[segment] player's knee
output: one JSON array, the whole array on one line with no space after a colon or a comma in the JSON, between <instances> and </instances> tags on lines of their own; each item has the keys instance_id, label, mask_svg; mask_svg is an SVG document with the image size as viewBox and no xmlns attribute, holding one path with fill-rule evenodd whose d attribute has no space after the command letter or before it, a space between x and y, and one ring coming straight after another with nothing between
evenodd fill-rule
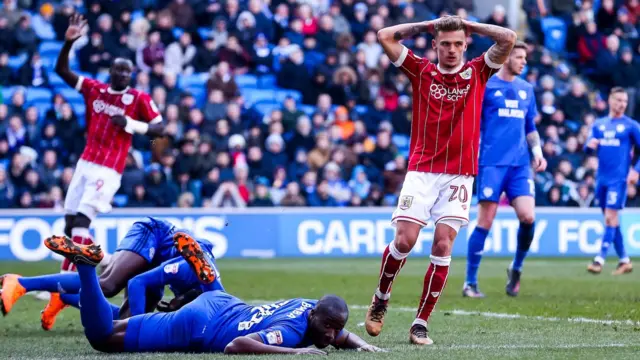
<instances>
[{"instance_id":1,"label":"player's knee","mask_svg":"<svg viewBox=\"0 0 640 360\"><path fill-rule=\"evenodd\" d=\"M615 227L619 225L618 215L616 211L614 211L607 209L605 212L605 225L609 227Z\"/></svg>"},{"instance_id":2,"label":"player's knee","mask_svg":"<svg viewBox=\"0 0 640 360\"><path fill-rule=\"evenodd\" d=\"M451 253L451 241L449 241L449 240L444 238L439 241L434 240L434 241L431 254L435 256L449 256Z\"/></svg>"},{"instance_id":3,"label":"player's knee","mask_svg":"<svg viewBox=\"0 0 640 360\"><path fill-rule=\"evenodd\" d=\"M535 216L532 212L530 213L519 214L518 216L520 223L523 223L529 225L533 224L535 220Z\"/></svg>"},{"instance_id":4,"label":"player's knee","mask_svg":"<svg viewBox=\"0 0 640 360\"><path fill-rule=\"evenodd\" d=\"M409 253L412 249L417 239L419 233L419 229L416 231L409 230L404 226L398 226L396 233L396 238L395 236L394 244L399 253L405 254Z\"/></svg>"},{"instance_id":5,"label":"player's knee","mask_svg":"<svg viewBox=\"0 0 640 360\"><path fill-rule=\"evenodd\" d=\"M113 297L118 294L121 290L119 286L109 279L103 279L101 278L99 282L102 290L105 297L109 298Z\"/></svg>"}]
</instances>

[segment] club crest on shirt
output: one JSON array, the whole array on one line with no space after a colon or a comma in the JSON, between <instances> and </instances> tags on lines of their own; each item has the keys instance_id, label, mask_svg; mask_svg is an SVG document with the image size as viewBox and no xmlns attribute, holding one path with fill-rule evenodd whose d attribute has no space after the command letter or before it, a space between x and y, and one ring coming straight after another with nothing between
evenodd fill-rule
<instances>
[{"instance_id":1,"label":"club crest on shirt","mask_svg":"<svg viewBox=\"0 0 640 360\"><path fill-rule=\"evenodd\" d=\"M471 78L472 74L472 68L470 67L464 71L459 74L461 78L465 80L469 80Z\"/></svg>"},{"instance_id":2,"label":"club crest on shirt","mask_svg":"<svg viewBox=\"0 0 640 360\"><path fill-rule=\"evenodd\" d=\"M121 100L123 104L128 105L132 104L134 97L132 94L129 94L127 93L122 95Z\"/></svg>"},{"instance_id":3,"label":"club crest on shirt","mask_svg":"<svg viewBox=\"0 0 640 360\"><path fill-rule=\"evenodd\" d=\"M436 76L437 74L437 72L436 71L432 71L431 74L431 76Z\"/></svg>"},{"instance_id":4,"label":"club crest on shirt","mask_svg":"<svg viewBox=\"0 0 640 360\"><path fill-rule=\"evenodd\" d=\"M413 198L413 196L405 195L399 198L399 208L402 210L406 210L410 208L412 204Z\"/></svg>"},{"instance_id":5,"label":"club crest on shirt","mask_svg":"<svg viewBox=\"0 0 640 360\"><path fill-rule=\"evenodd\" d=\"M280 330L275 330L277 331L273 331L266 334L267 341L269 345L279 345L283 343L283 338L282 334Z\"/></svg>"},{"instance_id":6,"label":"club crest on shirt","mask_svg":"<svg viewBox=\"0 0 640 360\"><path fill-rule=\"evenodd\" d=\"M176 264L169 264L164 267L164 272L168 274L177 274L179 270L179 263L174 263Z\"/></svg>"},{"instance_id":7,"label":"club crest on shirt","mask_svg":"<svg viewBox=\"0 0 640 360\"><path fill-rule=\"evenodd\" d=\"M526 100L527 96L527 92L524 90L519 90L518 95L519 93L519 95L522 100Z\"/></svg>"},{"instance_id":8,"label":"club crest on shirt","mask_svg":"<svg viewBox=\"0 0 640 360\"><path fill-rule=\"evenodd\" d=\"M625 128L625 126L621 124L619 124L618 126L617 124L616 131L620 133L624 132Z\"/></svg>"}]
</instances>

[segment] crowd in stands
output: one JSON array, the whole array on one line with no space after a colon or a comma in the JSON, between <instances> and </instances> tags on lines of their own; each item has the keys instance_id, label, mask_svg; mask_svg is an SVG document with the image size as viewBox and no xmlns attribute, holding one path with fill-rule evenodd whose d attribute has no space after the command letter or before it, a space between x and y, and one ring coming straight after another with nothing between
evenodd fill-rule
<instances>
[{"instance_id":1,"label":"crowd in stands","mask_svg":"<svg viewBox=\"0 0 640 360\"><path fill-rule=\"evenodd\" d=\"M78 72L107 82L107 70L115 57L131 58L137 67L131 86L149 93L163 114L169 136L153 140L136 134L114 207L372 206L395 206L406 171L410 128L412 89L406 76L393 67L377 41L376 32L383 27L399 23L414 22L449 14L508 27L505 8L498 5L488 18L475 19L473 0L344 0L340 1L248 0L67 0L63 1L3 0L0 16L0 208L62 208L75 164L84 148L84 108L80 95L64 84L52 70L71 14L79 10L88 20L88 33L74 45L72 67ZM639 37L640 1L584 0L522 1L527 30L518 33L529 46L529 61L524 78L535 86L540 117L537 121L549 170L535 175L536 201L539 206L594 207L594 176L599 165L594 157L585 157L582 148L593 121L607 113L607 91L614 85L624 86L631 94L628 114L638 119ZM420 55L436 61L429 34L404 43ZM478 56L492 44L489 39L473 36L469 38L468 58ZM637 188L629 186L628 206L640 206Z\"/></svg>"}]
</instances>

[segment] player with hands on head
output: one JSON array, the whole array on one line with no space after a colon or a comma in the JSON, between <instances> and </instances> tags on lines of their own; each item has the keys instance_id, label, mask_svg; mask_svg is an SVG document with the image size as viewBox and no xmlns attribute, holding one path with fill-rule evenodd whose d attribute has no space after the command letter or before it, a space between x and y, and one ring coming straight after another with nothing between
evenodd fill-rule
<instances>
[{"instance_id":1,"label":"player with hands on head","mask_svg":"<svg viewBox=\"0 0 640 360\"><path fill-rule=\"evenodd\" d=\"M506 61L516 41L517 35L511 30L497 26L467 21L457 16L448 16L435 20L391 26L380 30L377 37L389 59L410 79L413 90L413 107L408 169L392 221L396 229L395 238L384 251L377 286L365 320L368 335L377 336L382 329L393 282L400 271L417 240L421 229L432 219L435 224L434 238L430 257L431 263L426 273L417 313L409 332L409 339L412 344L427 345L434 343L428 335L428 320L445 286L451 261L451 250L459 229L468 224L469 212L473 182L477 171L478 145L480 133L480 115L486 82ZM415 54L400 42L422 33L434 33L432 44L438 58L437 65ZM495 43L486 53L465 63L463 59L467 46L467 37L471 33L490 37Z\"/></svg>"}]
</instances>

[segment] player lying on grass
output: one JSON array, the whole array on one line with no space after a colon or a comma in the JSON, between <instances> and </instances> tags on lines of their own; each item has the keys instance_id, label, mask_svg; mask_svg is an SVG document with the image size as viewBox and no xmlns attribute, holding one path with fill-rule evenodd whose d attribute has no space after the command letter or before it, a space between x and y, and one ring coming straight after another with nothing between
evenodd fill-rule
<instances>
[{"instance_id":1,"label":"player lying on grass","mask_svg":"<svg viewBox=\"0 0 640 360\"><path fill-rule=\"evenodd\" d=\"M257 307L248 305L232 295L219 291L206 292L176 312L138 315L124 320L115 320L109 304L102 292L95 269L104 256L98 245L80 245L64 237L52 237L44 242L47 247L76 264L81 283L80 302L81 319L87 339L94 349L105 352L223 352L233 354L326 354L320 350L306 347L312 345L322 348L332 345L338 348L375 352L381 350L343 329L350 313L343 299L332 295L326 296L319 300L292 299ZM184 258L198 274L205 273L207 277L200 280L209 283L215 280L215 273L211 271L201 248L191 237L183 237L178 245Z\"/></svg>"},{"instance_id":2,"label":"player lying on grass","mask_svg":"<svg viewBox=\"0 0 640 360\"><path fill-rule=\"evenodd\" d=\"M125 289L125 300L121 308L113 307L120 312L116 317L123 318L153 311L163 295L164 285L170 285L176 297L186 296L188 290L199 287L197 276L191 271L181 258L179 252L174 245L177 235L183 236L190 233L185 230L178 230L168 222L149 217L148 219L135 223L121 242L105 271L100 276L100 286L105 296L110 298ZM77 273L59 273L50 275L26 278L13 274L8 274L1 277L2 292L0 296L0 309L4 315L8 314L17 300L26 293L32 291L52 291L52 299L41 314L42 329L49 330L53 327L57 314L68 305L77 306L77 297L80 287L80 281ZM212 244L205 240L197 239L206 250L207 256L211 258L212 267L216 272L214 256L211 254ZM218 279L213 286L218 290L224 290ZM213 288L201 289L207 291ZM205 273L198 276L207 276Z\"/></svg>"}]
</instances>

